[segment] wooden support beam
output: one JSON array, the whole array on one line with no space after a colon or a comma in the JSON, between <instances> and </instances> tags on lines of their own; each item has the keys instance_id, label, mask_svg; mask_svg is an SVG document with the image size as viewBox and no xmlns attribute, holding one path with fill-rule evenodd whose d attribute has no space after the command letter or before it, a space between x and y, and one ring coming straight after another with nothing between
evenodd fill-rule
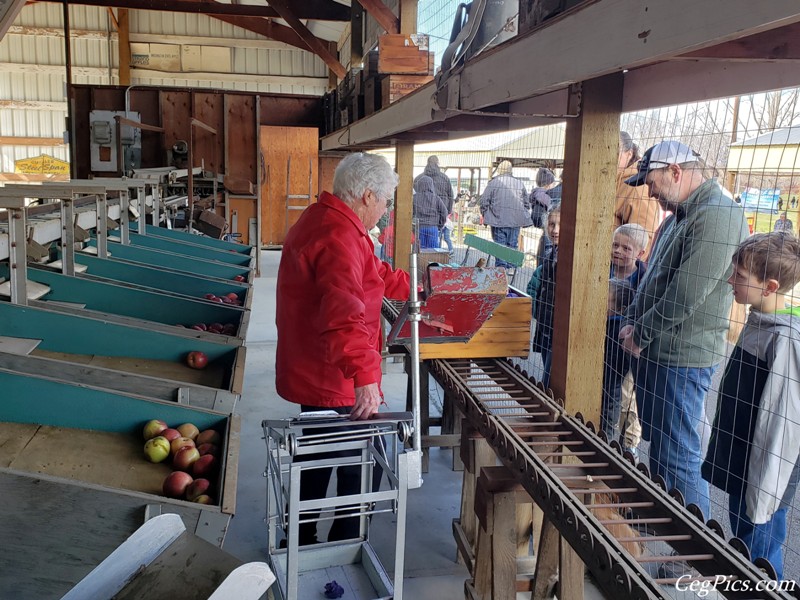
<instances>
[{"instance_id":1,"label":"wooden support beam","mask_svg":"<svg viewBox=\"0 0 800 600\"><path fill-rule=\"evenodd\" d=\"M119 9L118 14L118 35L119 33L118 46L119 78L119 85L128 86L131 84L131 56L129 22L129 16L128 9Z\"/></svg>"},{"instance_id":2,"label":"wooden support beam","mask_svg":"<svg viewBox=\"0 0 800 600\"><path fill-rule=\"evenodd\" d=\"M327 43L313 35L303 22L297 17L293 9L289 4L287 0L270 0L270 4L298 35L312 52L318 55L326 64L340 79L344 78L346 71L336 56L330 53Z\"/></svg>"},{"instance_id":3,"label":"wooden support beam","mask_svg":"<svg viewBox=\"0 0 800 600\"><path fill-rule=\"evenodd\" d=\"M399 8L400 18L400 33L407 34L412 34L417 33L418 0L399 0L400 4Z\"/></svg>"},{"instance_id":4,"label":"wooden support beam","mask_svg":"<svg viewBox=\"0 0 800 600\"><path fill-rule=\"evenodd\" d=\"M350 29L351 33L350 44L350 64L352 67L363 62L364 44L364 8L356 2L351 5L351 12Z\"/></svg>"},{"instance_id":5,"label":"wooden support beam","mask_svg":"<svg viewBox=\"0 0 800 600\"><path fill-rule=\"evenodd\" d=\"M60 137L35 137L13 136L0 136L0 145L33 146L60 146L64 145L64 140Z\"/></svg>"},{"instance_id":6,"label":"wooden support beam","mask_svg":"<svg viewBox=\"0 0 800 600\"><path fill-rule=\"evenodd\" d=\"M681 55L676 59L709 60L741 60L745 61L754 60L758 61L769 60L795 60L800 59L800 22L789 25L711 47Z\"/></svg>"},{"instance_id":7,"label":"wooden support beam","mask_svg":"<svg viewBox=\"0 0 800 600\"><path fill-rule=\"evenodd\" d=\"M395 246L393 250L394 266L409 271L409 257L411 249L412 220L413 210L413 194L412 190L413 174L414 142L398 142L396 146L396 169L399 176L399 183L396 194L394 222L394 242Z\"/></svg>"},{"instance_id":8,"label":"wooden support beam","mask_svg":"<svg viewBox=\"0 0 800 600\"><path fill-rule=\"evenodd\" d=\"M275 8L271 6L239 3L209 3L203 0L174 0L170 2L159 0L78 0L66 2L71 5L77 5L125 8L132 9L222 15L232 15L271 18L276 18L281 16ZM293 10L298 18L340 22L346 22L350 20L350 8L332 0L304 0L293 4ZM62 0L39 0L43 1L56 1L60 4Z\"/></svg>"},{"instance_id":9,"label":"wooden support beam","mask_svg":"<svg viewBox=\"0 0 800 600\"><path fill-rule=\"evenodd\" d=\"M302 40L298 34L289 27L277 24L268 19L256 18L250 18L242 16L220 15L208 15L217 19L241 28L290 45L304 50L308 50L307 44Z\"/></svg>"},{"instance_id":10,"label":"wooden support beam","mask_svg":"<svg viewBox=\"0 0 800 600\"><path fill-rule=\"evenodd\" d=\"M569 414L580 411L588 419L599 425L606 323L613 201L616 195L616 179L623 83L623 74L613 74L582 83L582 103L579 117L567 120L560 237L554 314L553 363L550 384L556 396L564 398ZM607 201L589 202L588 198L599 198Z\"/></svg>"},{"instance_id":11,"label":"wooden support beam","mask_svg":"<svg viewBox=\"0 0 800 600\"><path fill-rule=\"evenodd\" d=\"M400 33L400 21L388 7L384 4L382 0L356 0L377 22L387 33L395 34Z\"/></svg>"}]
</instances>

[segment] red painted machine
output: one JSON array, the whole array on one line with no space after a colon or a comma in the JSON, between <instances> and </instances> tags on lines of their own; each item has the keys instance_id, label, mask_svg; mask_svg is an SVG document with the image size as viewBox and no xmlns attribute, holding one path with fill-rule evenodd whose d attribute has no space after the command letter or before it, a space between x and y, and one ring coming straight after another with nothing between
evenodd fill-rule
<instances>
[{"instance_id":1,"label":"red painted machine","mask_svg":"<svg viewBox=\"0 0 800 600\"><path fill-rule=\"evenodd\" d=\"M501 268L452 266L431 264L427 268L424 278L425 299L421 306L420 343L441 343L461 341L468 342L508 294L508 283L505 270ZM408 321L408 304L400 313L387 339L388 344L398 343L403 344L410 341L410 325Z\"/></svg>"}]
</instances>

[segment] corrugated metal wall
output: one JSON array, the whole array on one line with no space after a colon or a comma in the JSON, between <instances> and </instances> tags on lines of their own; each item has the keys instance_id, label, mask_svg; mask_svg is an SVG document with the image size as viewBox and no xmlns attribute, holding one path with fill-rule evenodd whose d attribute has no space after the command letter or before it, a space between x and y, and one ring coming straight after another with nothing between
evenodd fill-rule
<instances>
[{"instance_id":1,"label":"corrugated metal wall","mask_svg":"<svg viewBox=\"0 0 800 600\"><path fill-rule=\"evenodd\" d=\"M225 46L231 48L231 69L224 73L163 73L152 70L131 69L131 82L136 85L224 89L268 93L321 95L326 91L328 70L323 61L311 53L277 42L204 15L168 12L130 11L130 42ZM13 172L15 160L47 154L67 161L69 152L65 145L56 145L56 138L63 138L66 114L63 21L61 4L38 3L24 7L8 34L0 42L0 137L44 138L42 146L2 144L0 148L0 172ZM118 85L117 37L106 8L70 5L72 67L73 84Z\"/></svg>"}]
</instances>

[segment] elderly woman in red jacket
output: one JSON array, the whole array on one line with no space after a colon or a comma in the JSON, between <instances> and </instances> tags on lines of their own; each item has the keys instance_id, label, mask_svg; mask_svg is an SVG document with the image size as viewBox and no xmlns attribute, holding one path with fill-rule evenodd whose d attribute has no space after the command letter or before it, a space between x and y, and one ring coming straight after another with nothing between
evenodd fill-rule
<instances>
[{"instance_id":1,"label":"elderly woman in red jacket","mask_svg":"<svg viewBox=\"0 0 800 600\"><path fill-rule=\"evenodd\" d=\"M393 197L399 179L386 160L378 155L355 153L342 160L334 173L333 194L323 191L317 203L307 208L289 232L284 243L277 281L276 322L278 333L276 364L276 388L282 397L301 406L302 411L332 409L355 420L369 419L382 403L380 310L383 297L402 299L409 295L409 275L376 258L369 233L386 211L388 200ZM301 500L325 497L332 469L313 469L301 473ZM360 466L337 469L337 496L356 494L360 492ZM358 518L341 518L334 521L328 540L348 539L358 536ZM316 543L316 523L301 524L299 535L301 544Z\"/></svg>"}]
</instances>

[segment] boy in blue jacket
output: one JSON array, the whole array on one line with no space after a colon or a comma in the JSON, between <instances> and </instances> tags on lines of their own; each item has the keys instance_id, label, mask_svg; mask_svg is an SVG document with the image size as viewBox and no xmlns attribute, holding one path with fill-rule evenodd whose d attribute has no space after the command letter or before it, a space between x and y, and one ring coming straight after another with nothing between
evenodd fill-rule
<instances>
[{"instance_id":1,"label":"boy in blue jacket","mask_svg":"<svg viewBox=\"0 0 800 600\"><path fill-rule=\"evenodd\" d=\"M800 280L800 241L793 234L775 232L753 235L740 245L733 257L734 272L729 279L735 303L752 305L747 321L726 367L722 381L709 446L701 470L703 477L713 485L729 493L729 516L733 533L747 544L752 558L764 557L772 563L780 581L783 569L783 546L786 539L786 514L797 486L800 445L800 307L785 308L786 296Z\"/></svg>"}]
</instances>

